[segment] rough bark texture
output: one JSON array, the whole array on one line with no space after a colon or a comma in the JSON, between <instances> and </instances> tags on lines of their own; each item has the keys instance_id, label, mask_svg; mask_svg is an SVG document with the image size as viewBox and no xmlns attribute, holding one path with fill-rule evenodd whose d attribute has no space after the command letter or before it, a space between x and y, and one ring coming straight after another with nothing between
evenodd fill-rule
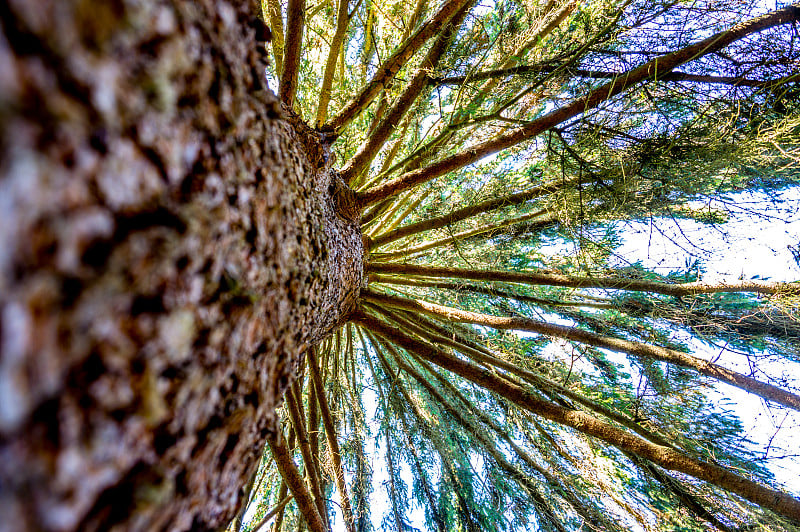
<instances>
[{"instance_id":1,"label":"rough bark texture","mask_svg":"<svg viewBox=\"0 0 800 532\"><path fill-rule=\"evenodd\" d=\"M0 5L0 210L0 530L156 529L216 529L234 517L267 435L275 429L275 409L306 346L317 342L350 312L362 281L363 246L358 226L336 214L332 194L337 188L316 135L281 107L264 85L256 33L265 34L251 5L212 0L158 2L11 0Z\"/></svg>"}]
</instances>

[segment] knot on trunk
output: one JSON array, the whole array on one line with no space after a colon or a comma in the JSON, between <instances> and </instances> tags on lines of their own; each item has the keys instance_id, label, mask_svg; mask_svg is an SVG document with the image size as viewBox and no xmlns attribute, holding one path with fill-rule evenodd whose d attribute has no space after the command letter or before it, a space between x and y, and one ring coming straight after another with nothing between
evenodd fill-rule
<instances>
[{"instance_id":1,"label":"knot on trunk","mask_svg":"<svg viewBox=\"0 0 800 532\"><path fill-rule=\"evenodd\" d=\"M356 193L344 181L337 171L331 170L331 195L333 202L335 212L343 219L351 222L358 222L360 218L360 210Z\"/></svg>"}]
</instances>

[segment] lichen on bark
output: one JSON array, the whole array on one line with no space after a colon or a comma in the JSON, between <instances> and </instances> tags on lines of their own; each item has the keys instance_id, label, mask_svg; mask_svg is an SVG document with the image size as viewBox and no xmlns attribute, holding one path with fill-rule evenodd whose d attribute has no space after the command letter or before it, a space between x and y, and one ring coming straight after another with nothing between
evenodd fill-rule
<instances>
[{"instance_id":1,"label":"lichen on bark","mask_svg":"<svg viewBox=\"0 0 800 532\"><path fill-rule=\"evenodd\" d=\"M278 103L261 78L264 64L256 44L252 6L211 0L158 2L10 0L3 8L0 41L0 494L0 530L106 529L116 525L139 530L220 528L233 517L268 433L275 429L275 409L305 349L324 337L351 312L362 284L363 242L358 224L336 212L334 173L318 136Z\"/></svg>"}]
</instances>

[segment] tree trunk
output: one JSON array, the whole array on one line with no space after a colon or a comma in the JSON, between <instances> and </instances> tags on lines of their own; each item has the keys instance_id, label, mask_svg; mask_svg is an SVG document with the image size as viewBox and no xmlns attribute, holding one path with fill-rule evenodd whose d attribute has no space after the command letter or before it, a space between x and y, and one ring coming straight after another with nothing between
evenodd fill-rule
<instances>
[{"instance_id":1,"label":"tree trunk","mask_svg":"<svg viewBox=\"0 0 800 532\"><path fill-rule=\"evenodd\" d=\"M275 410L305 349L321 340L352 311L362 283L363 247L359 228L340 202L352 195L328 167L327 147L264 86L257 36L266 34L254 7L213 0L148 2L69 0L9 0L0 6L0 339L0 530L158 529L218 529L235 516L268 434L276 434Z\"/></svg>"}]
</instances>

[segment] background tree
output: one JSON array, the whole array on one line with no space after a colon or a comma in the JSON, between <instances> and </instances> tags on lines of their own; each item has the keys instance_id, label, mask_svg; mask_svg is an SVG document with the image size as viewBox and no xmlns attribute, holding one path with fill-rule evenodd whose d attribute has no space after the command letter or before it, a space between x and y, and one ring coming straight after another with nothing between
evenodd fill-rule
<instances>
[{"instance_id":1,"label":"background tree","mask_svg":"<svg viewBox=\"0 0 800 532\"><path fill-rule=\"evenodd\" d=\"M439 5L342 1L232 6L224 2L90 3L8 2L2 10L2 153L0 191L6 214L1 234L2 357L0 361L0 505L11 529L161 529L255 528L269 518L275 530L300 527L322 531L341 519L348 530L409 529L410 498L420 502L428 528L595 530L794 527L800 519L800 500L776 487L759 454L742 438L740 421L708 399L717 381L739 387L779 408L800 409L798 390L758 365L764 355L796 363L796 285L756 280L702 281L695 270L666 276L614 262L609 222L664 215L718 222L725 213L697 210L691 201L746 189L772 190L797 183L798 144L796 23L800 8L791 5L764 14L744 2L498 2L485 6L462 0L446 0ZM712 362L682 343L676 330L748 351L749 374L731 370L732 348ZM373 436L378 439L388 472L385 522L370 523ZM546 240L573 241L578 252L561 258L543 251ZM555 356L554 339L571 349L571 358ZM272 55L266 80L264 53Z\"/></svg>"}]
</instances>

